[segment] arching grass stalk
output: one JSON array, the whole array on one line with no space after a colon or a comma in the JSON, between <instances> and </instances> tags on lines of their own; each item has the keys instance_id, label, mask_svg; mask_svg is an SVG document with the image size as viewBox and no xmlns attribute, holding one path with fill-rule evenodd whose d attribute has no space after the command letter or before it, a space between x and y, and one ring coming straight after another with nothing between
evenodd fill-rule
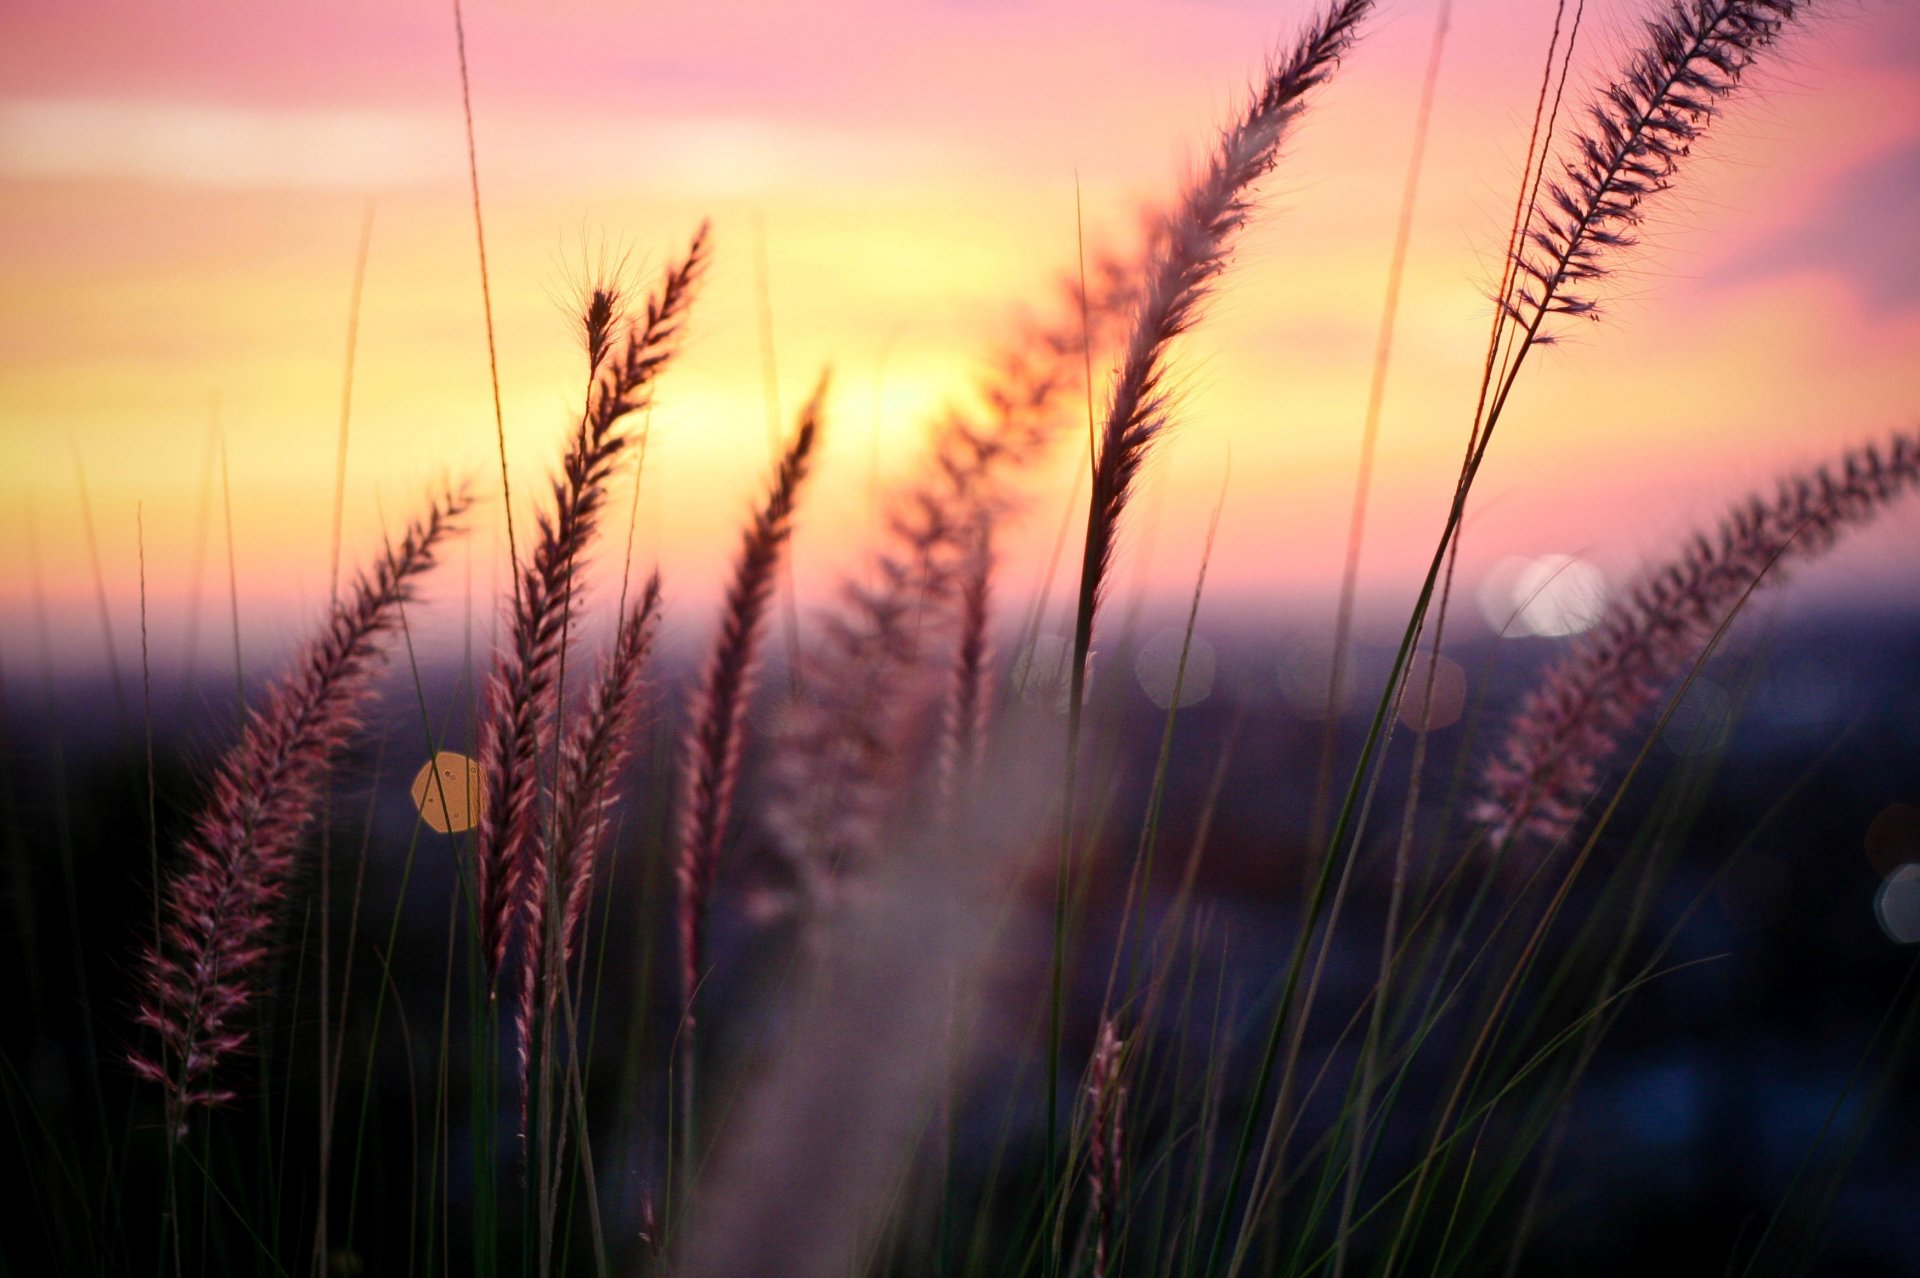
<instances>
[{"instance_id":1,"label":"arching grass stalk","mask_svg":"<svg viewBox=\"0 0 1920 1278\"><path fill-rule=\"evenodd\" d=\"M1145 272L1141 296L1114 384L1093 470L1069 678L1068 733L1061 843L1057 871L1050 980L1046 1117L1046 1175L1049 1195L1058 1197L1058 1104L1065 965L1081 728L1093 627L1123 513L1148 452L1172 423L1173 395L1166 382L1172 343L1195 323L1226 265L1235 237L1251 212L1254 185L1273 167L1288 130L1303 110L1307 93L1327 80L1354 40L1373 0L1340 0L1311 24L1290 53L1277 60L1241 118L1224 132L1210 161L1167 218ZM1058 1269L1058 1245L1049 1245L1049 1271Z\"/></svg>"},{"instance_id":2,"label":"arching grass stalk","mask_svg":"<svg viewBox=\"0 0 1920 1278\"><path fill-rule=\"evenodd\" d=\"M245 1019L260 997L259 974L269 952L267 941L285 897L301 839L312 819L328 769L359 725L383 635L394 626L400 607L470 504L464 490L453 489L433 499L396 548L357 581L349 599L335 608L327 627L272 690L214 776L212 796L187 841L183 861L165 884L164 931L143 957L144 992L136 1023L154 1031L160 1046L137 1049L130 1062L138 1073L164 1087L171 1137L184 1135L188 1109L224 1103L234 1095L214 1071L251 1038Z\"/></svg>"},{"instance_id":3,"label":"arching grass stalk","mask_svg":"<svg viewBox=\"0 0 1920 1278\"><path fill-rule=\"evenodd\" d=\"M1557 4L1506 245L1498 296L1504 304L1494 309L1467 452L1473 451L1509 323L1504 301L1512 295L1518 252L1534 213L1585 3L1578 3L1564 43L1561 38L1567 3ZM1293 1033L1283 1058L1273 1114L1258 1165L1278 1177L1282 1172L1287 1141L1281 1130L1284 1112L1292 1101L1292 1086L1304 1037L1342 912L1354 866L1351 858L1344 864L1325 914L1323 937L1294 1020ZM1339 718L1333 699L1344 682L1341 671L1346 640L1344 615L1337 624L1327 726L1309 826L1310 846L1322 849L1322 856L1335 856L1335 844L1325 842L1325 805ZM1411 821L1416 808L1426 740L1422 732L1416 736L1412 777L1404 802L1403 824ZM1349 841L1356 848L1362 843L1381 779L1377 771L1367 785ZM1440 623L1435 627L1433 649L1437 661L1453 562L1459 545L1457 537L1449 547L1447 576L1441 591ZM1358 541L1350 528L1348 567L1342 584L1343 604L1350 590ZM1394 722L1387 720L1384 738L1366 738L1383 755L1394 737ZM1362 485L1357 489L1354 529L1358 529L1367 475L1363 442ZM1383 370L1377 359L1371 401L1382 389ZM1303 917L1299 961L1312 926ZM1261 1177L1256 1174L1252 1196L1262 1198ZM1392 695L1400 673L1396 670L1389 680L1388 695ZM1319 907L1317 899L1310 898L1303 915ZM1420 714L1424 722L1428 703L1423 700ZM1463 458L1462 478L1470 462Z\"/></svg>"},{"instance_id":4,"label":"arching grass stalk","mask_svg":"<svg viewBox=\"0 0 1920 1278\"><path fill-rule=\"evenodd\" d=\"M677 1041L681 1147L687 1156L694 1152L697 1054L697 996L706 972L705 942L708 907L723 841L731 819L741 757L745 716L757 666L761 632L778 583L778 567L791 534L798 501L822 426L828 379L823 373L778 464L766 498L745 527L723 605L719 631L701 677L681 784L680 823L673 860L679 892L677 916L683 1008Z\"/></svg>"},{"instance_id":5,"label":"arching grass stalk","mask_svg":"<svg viewBox=\"0 0 1920 1278\"><path fill-rule=\"evenodd\" d=\"M1513 335L1510 355L1495 374L1492 359L1461 475L1312 889L1295 956L1258 1068L1253 1099L1233 1162L1208 1267L1219 1261L1237 1195L1298 989L1305 940L1320 921L1335 865L1348 847L1359 794L1380 750L1382 735L1459 530L1469 493L1529 352L1556 339L1549 322L1560 317L1596 318L1599 312L1590 287L1607 273L1610 255L1633 246L1646 197L1666 189L1679 164L1758 53L1772 44L1797 7L1791 0L1680 0L1649 24L1649 40L1592 110L1589 131L1575 139L1561 179L1547 182L1546 213L1530 210L1507 263L1511 287L1498 300Z\"/></svg>"},{"instance_id":6,"label":"arching grass stalk","mask_svg":"<svg viewBox=\"0 0 1920 1278\"><path fill-rule=\"evenodd\" d=\"M518 582L505 646L497 660L480 734L480 764L489 798L479 828L477 877L490 977L497 979L514 929L535 922L545 896L544 866L537 854L542 788L538 761L554 738L567 626L579 588L574 568L595 535L610 481L630 443L625 419L650 405L658 376L679 348L691 302L708 263L708 227L700 226L683 258L665 272L643 315L623 325L616 293L595 288L582 317L590 374L588 399L551 492L551 509L540 513L539 535L525 562L512 565Z\"/></svg>"},{"instance_id":7,"label":"arching grass stalk","mask_svg":"<svg viewBox=\"0 0 1920 1278\"><path fill-rule=\"evenodd\" d=\"M1763 582L1768 571L1791 546L1780 546L1759 566L1716 626L1695 651L1692 665L1679 689L1671 699L1570 864L1554 894L1524 944L1520 956L1492 1000L1459 1069L1458 1075L1436 1125L1434 1141L1411 1177L1413 1186L1400 1227L1393 1234L1388 1257L1390 1271L1392 1258L1407 1244L1424 1208L1423 1192L1441 1152L1440 1136L1465 1099L1477 1065L1502 1027L1511 1001L1530 972L1547 933L1571 894L1572 887L1598 846L1601 837L1624 798L1628 787L1707 657L1715 650L1754 590ZM1514 843L1517 831L1507 831L1501 841L1503 849Z\"/></svg>"}]
</instances>

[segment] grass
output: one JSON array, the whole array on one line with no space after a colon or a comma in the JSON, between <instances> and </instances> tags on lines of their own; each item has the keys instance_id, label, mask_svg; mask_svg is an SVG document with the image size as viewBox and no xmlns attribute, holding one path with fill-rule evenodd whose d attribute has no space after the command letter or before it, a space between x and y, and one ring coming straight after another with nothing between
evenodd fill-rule
<instances>
[{"instance_id":1,"label":"grass","mask_svg":"<svg viewBox=\"0 0 1920 1278\"><path fill-rule=\"evenodd\" d=\"M709 655L693 674L655 651L662 578L621 593L609 627L588 603L584 563L619 534L608 499L672 373L714 244L704 223L641 299L622 278L585 280L577 318L586 389L553 480L509 541L494 652L440 668L415 653L416 590L468 508L463 489L438 496L332 600L326 625L252 708L217 763L187 763L159 734L142 569L142 721L116 687L130 754L84 775L69 768L58 715L42 726L41 766L1 774L28 1032L7 1039L0 1082L34 1221L0 1240L6 1272L1300 1275L1559 1272L1578 1243L1575 1162L1610 1046L1646 1003L1737 961L1699 938L1714 893L1828 782L1843 735L1752 811L1716 812L1731 736L1685 725L1710 677L1725 685L1735 735L1767 674L1732 637L1750 598L1920 486L1920 437L1903 432L1746 500L1592 617L1501 726L1497 680L1453 737L1440 706L1461 535L1478 479L1532 355L1587 320L1747 76L1805 16L1789 0L1688 0L1663 6L1606 88L1582 107L1570 73L1583 8L1563 6L1547 53L1466 441L1424 577L1363 723L1340 715L1368 478L1361 467L1322 733L1239 703L1183 708L1224 486L1195 576L1169 690L1149 718L1095 669L1131 666L1134 623L1106 607L1143 473L1183 424L1176 375L1284 143L1345 59L1363 56L1372 0L1338 0L1309 18L1136 251L1079 268L1057 320L1018 335L891 499L873 548L789 651L784 679L758 679L784 552L806 527L806 476L836 408L823 377L747 521ZM1853 999L1872 1032L1831 1042L1845 1075L1762 1219L1676 1225L1623 1255L1749 1273L1817 1271L1847 1179L1901 1088L1920 1004L1911 969ZM996 620L1005 532L1027 504L1021 480L1086 422L1089 441L1071 642L1041 655L1054 571L1018 626ZM396 794L441 750L473 752L486 801L468 830L405 822ZM338 530L369 212L356 261L334 507ZM1365 430L1370 457L1410 214L1402 213ZM464 53L462 90L483 299L490 293ZM503 492L512 519L490 300L486 333ZM1265 894L1219 887L1232 872L1275 875Z\"/></svg>"}]
</instances>

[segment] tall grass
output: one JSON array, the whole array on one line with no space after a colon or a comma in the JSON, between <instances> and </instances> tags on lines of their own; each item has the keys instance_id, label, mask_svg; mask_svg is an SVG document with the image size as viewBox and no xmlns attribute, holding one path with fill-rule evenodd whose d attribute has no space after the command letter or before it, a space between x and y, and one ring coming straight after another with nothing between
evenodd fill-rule
<instances>
[{"instance_id":1,"label":"tall grass","mask_svg":"<svg viewBox=\"0 0 1920 1278\"><path fill-rule=\"evenodd\" d=\"M42 1230L1 1242L9 1271L555 1274L1512 1274L1564 1262L1548 1231L1606 1042L1644 996L1708 964L1692 930L1720 882L1815 789L1823 759L1738 820L1725 858L1702 846L1726 744L1662 756L1706 670L1738 691L1759 681L1759 660L1727 639L1751 595L1920 487L1920 439L1905 431L1749 499L1616 596L1503 722L1498 680L1445 768L1429 767L1459 533L1529 354L1601 312L1607 280L1749 74L1802 16L1793 0L1670 0L1583 111L1567 103L1583 8L1561 5L1498 273L1479 390L1430 561L1366 721L1277 754L1250 698L1213 737L1181 698L1198 669L1202 561L1170 689L1149 721L1088 679L1096 636L1127 649L1105 604L1145 467L1179 436L1178 370L1304 104L1360 55L1373 0L1337 0L1307 19L1137 248L1079 274L1048 323L1015 330L974 396L932 423L925 460L891 493L875 547L822 608L785 679L760 679L763 633L833 403L823 377L744 524L705 661L683 672L654 652L674 594L669 564L601 624L583 587L616 481L690 331L715 238L704 224L637 306L620 280L586 280L577 310L585 395L524 547L510 537L497 651L448 674L417 661L406 607L471 501L449 490L362 574L204 775L201 814L168 845L160 798L192 791L148 741L139 795L154 895L125 911L154 936L123 948L128 1015L95 1001L79 1024L112 1024L131 1068L89 1083L84 1123L66 1122L10 1048L1 1081ZM1847 1061L1847 1083L1766 1220L1689 1250L1756 1272L1805 1272L1876 1104L1893 1103L1920 1007L1909 972ZM1004 625L1007 535L1042 459L1089 428L1072 637L1049 672L1038 632L1049 598ZM411 749L472 751L481 784L473 828L399 834L382 814L380 788ZM1240 903L1202 876L1272 870L1252 853L1222 868L1220 830L1238 827L1241 847L1305 846L1280 902ZM372 712L382 643L401 640L411 686L384 720ZM54 804L72 917L82 915L67 826L85 805L61 783ZM335 930L333 865L357 841L347 925ZM303 856L320 810L331 812L326 859Z\"/></svg>"},{"instance_id":2,"label":"tall grass","mask_svg":"<svg viewBox=\"0 0 1920 1278\"><path fill-rule=\"evenodd\" d=\"M164 888L160 930L142 957L144 996L135 1020L158 1040L129 1059L137 1073L163 1087L172 1135L184 1137L189 1109L227 1103L236 1097L216 1073L250 1038L246 1014L260 996L271 936L294 880L302 840L315 816L328 770L358 728L381 638L393 630L402 604L470 503L463 490L436 497L397 545L356 582L349 600L335 606L326 628L251 715L241 740L223 759L212 780L212 795Z\"/></svg>"}]
</instances>

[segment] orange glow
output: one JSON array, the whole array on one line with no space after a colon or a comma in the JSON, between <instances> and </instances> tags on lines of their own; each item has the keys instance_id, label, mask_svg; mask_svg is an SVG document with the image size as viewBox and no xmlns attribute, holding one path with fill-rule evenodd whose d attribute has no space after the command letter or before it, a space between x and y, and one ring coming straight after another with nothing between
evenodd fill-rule
<instances>
[{"instance_id":1,"label":"orange glow","mask_svg":"<svg viewBox=\"0 0 1920 1278\"><path fill-rule=\"evenodd\" d=\"M466 14L510 470L522 528L581 395L582 360L563 309L586 263L623 255L640 281L711 214L718 261L651 425L634 560L661 563L676 608L705 607L770 457L756 262L763 242L781 406L789 413L823 365L837 371L824 454L794 548L798 588L817 598L854 562L891 480L910 471L926 427L1074 263L1076 182L1089 245L1124 245L1142 204L1163 201L1268 48L1289 37L1304 8L1176 3L1010 6L844 0L828 6L470 6ZM212 645L229 623L225 491L230 493L234 584L250 649L275 650L327 600L347 299L363 208L374 207L345 482L342 562L356 564L441 473L499 485L451 24L442 9L193 2L155 10L78 1L0 17L0 450L0 655L25 659L43 627L58 658L92 660L102 643L80 481L83 471L101 584L124 659L137 629L139 511L152 627L162 649ZM1752 486L1912 418L1920 393L1920 271L1907 228L1920 219L1920 10L1885 4L1794 34L1788 72L1757 76L1650 224L1646 244L1606 293L1608 319L1534 361L1493 451L1465 537L1462 570L1475 577L1506 557L1579 552L1617 577ZM1284 600L1329 594L1339 572L1388 256L1433 14L1426 0L1391 7L1302 122L1218 302L1182 352L1183 424L1150 467L1118 572L1158 594L1190 588L1209 511L1230 476L1208 590L1280 614ZM1504 0L1462 7L1449 38L1396 336L1364 567L1368 596L1397 604L1432 551L1471 413L1496 265L1552 12ZM1908 502L1819 576L1912 595L1917 518ZM1076 456L1062 455L1035 479L1032 509L1007 546L1006 600L1023 599L1057 532ZM430 589L458 626L505 578L497 500ZM1633 35L1637 5L1589 5L1586 84ZM622 481L603 561L618 572L630 491Z\"/></svg>"}]
</instances>

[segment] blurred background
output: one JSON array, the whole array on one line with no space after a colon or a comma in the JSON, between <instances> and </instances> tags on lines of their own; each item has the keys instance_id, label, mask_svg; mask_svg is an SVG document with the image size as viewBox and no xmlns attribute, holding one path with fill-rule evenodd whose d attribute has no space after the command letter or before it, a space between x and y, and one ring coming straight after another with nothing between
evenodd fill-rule
<instances>
[{"instance_id":1,"label":"blurred background","mask_svg":"<svg viewBox=\"0 0 1920 1278\"><path fill-rule=\"evenodd\" d=\"M8 1064L45 1106L71 1105L91 1060L116 1092L131 929L147 915L144 729L153 732L163 836L175 836L250 695L311 630L329 599L337 491L343 568L362 563L440 475L470 476L488 496L408 620L432 704L456 705L491 652L507 559L453 15L446 5L71 2L0 13L0 684L12 952L32 1014L5 1027ZM657 562L668 587L656 740L667 749L739 525L782 432L822 366L835 369L824 456L794 541L790 589L804 627L854 566L935 421L1034 320L1055 320L1078 257L1122 256L1305 10L1295 3L860 3L469 5L464 15L506 451L521 529L580 404L583 363L569 310L585 279L610 271L640 287L711 216L716 264L649 423L644 477L619 480L595 598ZM1709 1272L1779 1204L1808 1150L1860 1142L1819 1236L1822 1273L1920 1274L1910 1237L1920 1110L1911 1064L1880 1076L1913 954L1875 906L1893 869L1920 856L1920 503L1910 498L1760 602L1648 756L1659 777L1684 776L1691 823L1651 916L1675 931L1674 962L1712 959L1640 994L1577 1092L1535 1271ZM1462 698L1435 733L1435 787L1480 758L1535 675L1647 564L1773 478L1917 421L1920 387L1920 7L1866 1L1819 10L1754 77L1602 293L1606 317L1534 356L1475 489L1447 646ZM1168 828L1192 828L1225 748L1232 766L1201 875L1227 984L1252 989L1288 952L1367 388L1436 6L1397 0L1304 117L1208 318L1180 351L1181 424L1144 475L1095 678L1119 776L1150 773L1209 517L1223 500L1169 776ZM1555 7L1532 0L1464 0L1445 35L1395 337L1361 577L1357 693L1336 726L1351 758L1444 515L1472 411L1503 242ZM1001 674L1028 642L1015 623L1078 530L1071 445L1033 477L1026 516L1003 545ZM401 787L428 752L409 680L398 677L354 776L390 887L414 817ZM1574 78L1590 88L1639 34L1640 4L1587 4ZM1336 952L1334 1008L1369 976L1384 886L1361 883L1352 953ZM430 861L406 932L431 952L453 871ZM723 900L722 946L752 950L743 902ZM647 1182L653 1156L637 1135L608 1175ZM1643 830L1666 793L1651 781L1618 820ZM1059 582L1038 643L1069 633ZM355 315L350 423L342 436L343 372ZM433 971L401 978L430 1000Z\"/></svg>"},{"instance_id":2,"label":"blurred background","mask_svg":"<svg viewBox=\"0 0 1920 1278\"><path fill-rule=\"evenodd\" d=\"M577 4L538 13L481 0L465 23L510 475L530 495L547 471L582 390L568 303L596 268L642 282L712 216L717 264L653 423L635 557L663 564L672 601L703 604L769 453L770 415L784 422L825 364L837 374L818 495L794 550L801 598L828 591L942 404L961 400L1025 311L1048 317L1078 251L1130 253L1141 210L1160 207L1303 7L1244 3ZM150 640L162 659L204 654L227 622L228 518L242 641L264 659L303 629L327 595L349 301L364 218L371 215L344 486L344 555L363 554L441 472L499 481L452 19L447 5L105 5L11 6L0 48L0 379L0 654L23 659L28 617L44 617L63 665L107 660L97 592L123 649L137 626L136 511L144 511ZM1483 476L1462 553L1469 581L1511 555L1581 554L1616 582L1751 487L1911 420L1920 391L1920 268L1905 229L1920 216L1920 16L1909 5L1860 3L1819 10L1761 68L1602 295L1607 313L1530 367ZM1291 618L1337 582L1393 235L1436 16L1431 0L1391 2L1299 129L1236 256L1231 284L1181 355L1181 431L1153 466L1124 572L1154 593L1185 592L1210 508L1227 482L1212 591ZM1386 397L1361 591L1378 612L1401 616L1436 534L1470 418L1493 289L1555 6L1522 0L1457 3L1444 47ZM1908 508L1799 588L1804 601L1914 594L1904 554L1920 523ZM1638 3L1587 4L1574 71L1583 89L1616 63L1644 17ZM1063 454L1009 558L1012 573L1037 580L1065 504ZM476 593L498 580L497 501L470 542Z\"/></svg>"}]
</instances>

